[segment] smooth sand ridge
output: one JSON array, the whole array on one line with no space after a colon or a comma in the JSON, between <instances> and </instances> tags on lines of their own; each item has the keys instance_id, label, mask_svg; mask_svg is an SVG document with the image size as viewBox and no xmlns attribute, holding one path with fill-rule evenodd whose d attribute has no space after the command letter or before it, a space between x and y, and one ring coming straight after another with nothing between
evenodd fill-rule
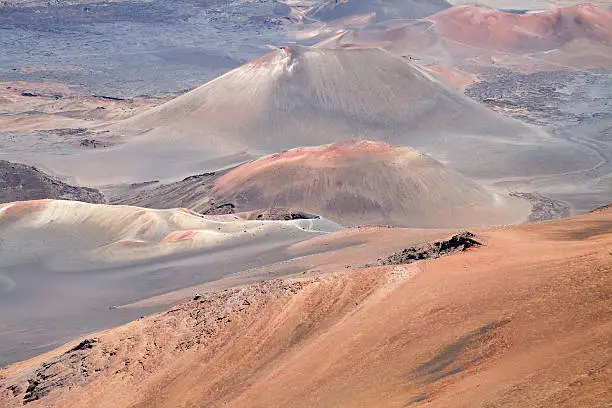
<instances>
[{"instance_id":1,"label":"smooth sand ridge","mask_svg":"<svg viewBox=\"0 0 612 408\"><path fill-rule=\"evenodd\" d=\"M530 204L495 194L453 171L447 169L438 162L410 148L393 146L383 142L350 141L329 145L293 149L261 158L232 170L216 180L211 192L218 202L233 202L241 211L274 206L296 208L322 215L344 225L374 224L381 223L399 226L444 228L513 223L524 221L529 214Z\"/></svg>"},{"instance_id":2,"label":"smooth sand ridge","mask_svg":"<svg viewBox=\"0 0 612 408\"><path fill-rule=\"evenodd\" d=\"M5 406L27 406L82 407L158 407L181 406L206 407L361 407L399 407L412 406L445 407L605 406L610 399L610 317L612 213L609 209L582 216L549 222L479 231L478 237L485 245L461 253L407 265L337 271L313 279L273 281L200 297L162 313L89 337L88 342L74 343L40 357L8 367L0 372L0 401Z\"/></svg>"},{"instance_id":3,"label":"smooth sand ridge","mask_svg":"<svg viewBox=\"0 0 612 408\"><path fill-rule=\"evenodd\" d=\"M85 333L121 324L160 308L123 311L115 310L115 306L220 279L227 275L293 258L285 249L293 243L339 229L338 225L324 219L308 219L285 221L248 221L235 217L224 220L204 217L183 209L157 210L126 206L113 206L64 201L43 200L4 204L0 206L0 309L11 311L0 315L0 365L30 357Z\"/></svg>"},{"instance_id":4,"label":"smooth sand ridge","mask_svg":"<svg viewBox=\"0 0 612 408\"><path fill-rule=\"evenodd\" d=\"M256 237L277 234L279 239L296 233L321 232L338 229L334 223L323 219L303 219L287 221L251 221L235 218L231 221L220 221L212 216L208 218L184 209L158 210L127 206L98 205L66 200L40 200L9 203L0 207L0 228L3 238L0 250L0 267L21 263L36 259L42 259L51 265L54 259L61 264L71 257L81 258L85 260L112 263L147 259L200 249L212 249L244 245Z\"/></svg>"}]
</instances>

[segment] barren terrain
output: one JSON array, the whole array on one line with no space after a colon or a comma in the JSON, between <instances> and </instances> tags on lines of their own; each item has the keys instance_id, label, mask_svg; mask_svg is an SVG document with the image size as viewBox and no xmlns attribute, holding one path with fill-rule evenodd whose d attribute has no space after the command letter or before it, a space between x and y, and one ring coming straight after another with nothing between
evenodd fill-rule
<instances>
[{"instance_id":1,"label":"barren terrain","mask_svg":"<svg viewBox=\"0 0 612 408\"><path fill-rule=\"evenodd\" d=\"M385 224L418 228L476 226L522 222L530 210L527 203L491 191L444 167L434 160L413 149L396 147L382 142L350 141L316 147L294 149L255 160L221 175L214 183L210 193L221 202L231 202L243 210L272 207L292 207L319 214L345 225Z\"/></svg>"},{"instance_id":2,"label":"barren terrain","mask_svg":"<svg viewBox=\"0 0 612 408\"><path fill-rule=\"evenodd\" d=\"M219 292L202 293L164 313L144 318L119 328L98 333L32 360L10 366L0 372L1 400L5 406L182 406L336 406L390 406L604 406L610 399L610 292L612 212L608 208L585 216L539 224L479 231L476 235L485 245L456 254L409 264L345 270L314 277L272 281Z\"/></svg>"},{"instance_id":3,"label":"barren terrain","mask_svg":"<svg viewBox=\"0 0 612 408\"><path fill-rule=\"evenodd\" d=\"M609 408L612 400L612 55L612 2L605 0L584 4L570 0L505 1L413 0L0 0L0 149L0 407L578 407Z\"/></svg>"},{"instance_id":4,"label":"barren terrain","mask_svg":"<svg viewBox=\"0 0 612 408\"><path fill-rule=\"evenodd\" d=\"M294 242L340 228L337 224L323 219L300 219L285 221L250 221L235 217L229 220L206 217L183 209L153 210L127 206L98 205L68 201L41 200L0 204L0 308L12 311L0 317L0 363L13 362L46 350L83 333L126 322L152 310L114 310L115 306L209 281L213 281L237 272L291 258L284 250Z\"/></svg>"}]
</instances>

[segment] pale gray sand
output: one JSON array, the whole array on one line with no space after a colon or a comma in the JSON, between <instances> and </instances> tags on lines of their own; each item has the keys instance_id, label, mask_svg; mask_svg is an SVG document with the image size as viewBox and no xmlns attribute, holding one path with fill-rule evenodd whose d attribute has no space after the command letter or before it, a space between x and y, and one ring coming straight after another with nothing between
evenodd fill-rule
<instances>
[{"instance_id":1,"label":"pale gray sand","mask_svg":"<svg viewBox=\"0 0 612 408\"><path fill-rule=\"evenodd\" d=\"M218 221L175 210L152 210L123 206L109 206L63 201L46 201L0 206L0 342L0 365L25 359L84 334L123 323L154 310L150 309L124 311L112 307L134 302L171 291L219 279L227 275L291 258L284 250L291 244L340 228L337 224L321 219L285 221Z\"/></svg>"},{"instance_id":2,"label":"pale gray sand","mask_svg":"<svg viewBox=\"0 0 612 408\"><path fill-rule=\"evenodd\" d=\"M117 265L110 269L98 269L83 273L51 270L38 263L29 263L0 269L0 281L7 284L0 287L0 365L22 360L41 353L87 333L119 325L135 319L142 315L165 309L167 305L144 309L108 309L113 306L129 303L171 291L215 280L239 271L287 259L281 250L292 243L305 237L295 237L284 242L270 241L216 253L206 253L169 257L163 260L132 265Z\"/></svg>"}]
</instances>

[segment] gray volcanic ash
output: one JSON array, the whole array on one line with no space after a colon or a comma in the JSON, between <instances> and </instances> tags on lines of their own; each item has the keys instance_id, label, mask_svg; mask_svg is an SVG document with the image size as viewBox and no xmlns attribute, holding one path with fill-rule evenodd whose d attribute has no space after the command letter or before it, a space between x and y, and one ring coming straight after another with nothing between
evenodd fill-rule
<instances>
[{"instance_id":1,"label":"gray volcanic ash","mask_svg":"<svg viewBox=\"0 0 612 408\"><path fill-rule=\"evenodd\" d=\"M191 175L228 168L260 156L292 148L338 142L353 138L384 141L400 146L410 146L428 154L452 168L474 178L516 177L578 170L597 160L586 149L552 137L539 130L491 111L441 83L430 73L408 60L379 49L330 49L289 46L252 61L186 94L105 128L118 144L104 149L91 149L70 155L57 156L35 152L19 152L24 161L40 165L54 173L71 177L78 183L94 186L155 180L173 182Z\"/></svg>"},{"instance_id":2,"label":"gray volcanic ash","mask_svg":"<svg viewBox=\"0 0 612 408\"><path fill-rule=\"evenodd\" d=\"M126 206L112 206L60 200L40 200L0 204L0 310L12 310L0 315L0 365L21 359L68 340L81 333L123 323L139 316L142 311L108 310L113 306L205 282L217 280L228 274L290 258L284 251L291 243L339 229L338 225L320 218L279 221L246 220L235 217L224 220L208 217L183 209L157 210Z\"/></svg>"},{"instance_id":3,"label":"gray volcanic ash","mask_svg":"<svg viewBox=\"0 0 612 408\"><path fill-rule=\"evenodd\" d=\"M307 15L309 18L326 22L361 15L373 14L376 21L391 19L406 18L420 18L425 17L450 7L452 5L445 0L328 0L319 5L314 7Z\"/></svg>"},{"instance_id":4,"label":"gray volcanic ash","mask_svg":"<svg viewBox=\"0 0 612 408\"><path fill-rule=\"evenodd\" d=\"M387 141L394 144L414 147L440 158L462 172L493 177L499 174L525 175L531 172L530 167L515 164L528 161L546 164L546 171L557 170L559 157L564 157L563 170L585 162L583 158L570 157L566 143L554 140L543 133L516 121L505 118L473 102L463 95L444 86L426 71L408 61L378 49L343 50L299 47L288 47L251 62L186 94L125 121L116 124L115 131L143 134L114 153L134 157L133 164L138 165L140 155L150 163L152 150L166 158L184 151L179 160L151 169L153 178L161 171L195 164L192 158L197 151L199 167L192 169L192 174L210 168L201 166L203 159L226 156L238 151L248 152L255 156L296 147L330 143L356 138ZM476 154L480 163L473 162Z\"/></svg>"}]
</instances>

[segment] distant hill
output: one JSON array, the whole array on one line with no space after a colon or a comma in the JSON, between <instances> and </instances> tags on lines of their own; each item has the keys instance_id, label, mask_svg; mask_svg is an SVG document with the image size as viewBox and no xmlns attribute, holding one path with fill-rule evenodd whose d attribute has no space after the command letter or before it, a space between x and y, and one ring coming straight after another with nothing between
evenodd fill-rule
<instances>
[{"instance_id":1,"label":"distant hill","mask_svg":"<svg viewBox=\"0 0 612 408\"><path fill-rule=\"evenodd\" d=\"M528 216L530 207L527 203L498 196L455 172L447 169L438 162L410 148L393 146L382 142L350 141L331 145L294 149L264 157L230 171L216 179L211 194L220 202L232 202L241 210L275 207L290 207L322 215L344 225L377 224L416 227L457 227L521 222Z\"/></svg>"},{"instance_id":2,"label":"distant hill","mask_svg":"<svg viewBox=\"0 0 612 408\"><path fill-rule=\"evenodd\" d=\"M49 176L32 166L0 160L0 203L5 203L15 201L33 200L42 199L58 199L80 201L91 203L104 203L105 199L102 193L95 189L83 187L73 186L65 183L56 178Z\"/></svg>"}]
</instances>

